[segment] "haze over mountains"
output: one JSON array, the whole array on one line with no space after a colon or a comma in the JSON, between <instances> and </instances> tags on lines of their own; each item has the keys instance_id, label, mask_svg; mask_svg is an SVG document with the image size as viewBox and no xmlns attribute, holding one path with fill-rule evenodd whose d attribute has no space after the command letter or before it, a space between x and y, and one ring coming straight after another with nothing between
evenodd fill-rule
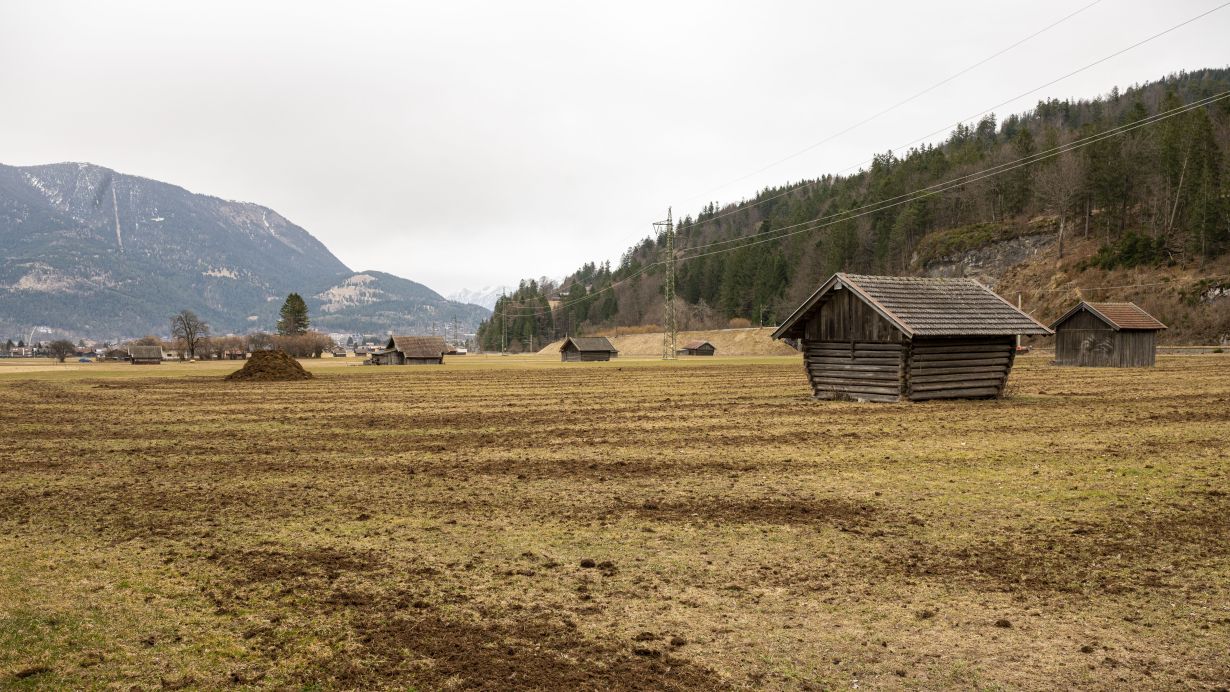
<instances>
[{"instance_id":1,"label":"haze over mountains","mask_svg":"<svg viewBox=\"0 0 1230 692\"><path fill-rule=\"evenodd\" d=\"M80 336L104 338L166 332L169 316L185 308L196 311L217 333L273 330L279 307L288 292L299 292L309 304L315 329L378 334L388 331L423 332L456 324L469 332L490 312L481 306L449 300L420 283L378 271L354 272L308 232L267 207L192 193L175 185L121 173L85 162L23 167L0 165L0 332L16 334L38 325Z\"/></svg>"}]
</instances>

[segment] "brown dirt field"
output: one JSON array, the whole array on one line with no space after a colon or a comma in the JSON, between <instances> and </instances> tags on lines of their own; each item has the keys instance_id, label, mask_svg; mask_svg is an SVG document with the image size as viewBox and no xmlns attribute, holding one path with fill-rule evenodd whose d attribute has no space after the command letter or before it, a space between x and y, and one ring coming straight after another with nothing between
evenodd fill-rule
<instances>
[{"instance_id":1,"label":"brown dirt field","mask_svg":"<svg viewBox=\"0 0 1230 692\"><path fill-rule=\"evenodd\" d=\"M1220 689L1230 680L1230 355L1162 356L1151 370L1060 369L1033 353L1017 360L1006 400L884 405L812 401L797 357L561 364L546 358L460 359L438 368L365 368L304 361L316 378L292 382L227 383L233 363L147 369L116 367L0 376L0 688L601 689L845 688Z\"/></svg>"}]
</instances>

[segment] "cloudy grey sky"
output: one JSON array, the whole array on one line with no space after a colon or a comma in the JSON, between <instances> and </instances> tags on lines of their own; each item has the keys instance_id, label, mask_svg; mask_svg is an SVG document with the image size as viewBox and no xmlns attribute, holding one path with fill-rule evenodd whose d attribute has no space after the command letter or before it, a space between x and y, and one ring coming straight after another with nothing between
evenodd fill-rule
<instances>
[{"instance_id":1,"label":"cloudy grey sky","mask_svg":"<svg viewBox=\"0 0 1230 692\"><path fill-rule=\"evenodd\" d=\"M354 269L383 269L448 292L542 275L561 276L588 260L615 259L673 205L679 213L694 213L706 200L735 201L767 185L839 171L1059 77L1213 7L1224 0L1105 0L1051 30L880 119L761 173L748 175L961 70L1091 2L986 3L982 2L486 2L172 2L0 0L0 162L17 165L80 160L178 184L191 190L270 206L313 233ZM1178 70L1230 64L1230 7L996 111L1001 114L1026 110L1042 96L1091 96Z\"/></svg>"}]
</instances>

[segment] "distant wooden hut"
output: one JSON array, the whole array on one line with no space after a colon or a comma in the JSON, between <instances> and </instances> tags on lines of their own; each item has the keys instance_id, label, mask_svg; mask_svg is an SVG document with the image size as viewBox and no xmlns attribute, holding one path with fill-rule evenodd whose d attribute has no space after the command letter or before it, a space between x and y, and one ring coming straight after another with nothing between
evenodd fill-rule
<instances>
[{"instance_id":1,"label":"distant wooden hut","mask_svg":"<svg viewBox=\"0 0 1230 692\"><path fill-rule=\"evenodd\" d=\"M338 357L342 358L347 357L348 353L346 349L341 347L334 347L330 352L333 357Z\"/></svg>"},{"instance_id":2,"label":"distant wooden hut","mask_svg":"<svg viewBox=\"0 0 1230 692\"><path fill-rule=\"evenodd\" d=\"M374 365L400 365L443 364L444 356L449 349L443 337L435 336L391 336L382 351L373 354L371 359Z\"/></svg>"},{"instance_id":3,"label":"distant wooden hut","mask_svg":"<svg viewBox=\"0 0 1230 692\"><path fill-rule=\"evenodd\" d=\"M1015 354L1015 336L1022 334L1050 335L1051 331L973 279L954 278L888 277L838 273L829 279L775 331L772 338L800 338L809 379L815 398L883 401L1001 397Z\"/></svg>"},{"instance_id":4,"label":"distant wooden hut","mask_svg":"<svg viewBox=\"0 0 1230 692\"><path fill-rule=\"evenodd\" d=\"M705 340L695 340L685 343L677 352L678 355L694 356L714 356L717 348L710 342Z\"/></svg>"},{"instance_id":5,"label":"distant wooden hut","mask_svg":"<svg viewBox=\"0 0 1230 692\"><path fill-rule=\"evenodd\" d=\"M134 345L129 347L128 352L131 363L135 365L157 365L162 363L163 359L163 352L161 346L151 345Z\"/></svg>"},{"instance_id":6,"label":"distant wooden hut","mask_svg":"<svg viewBox=\"0 0 1230 692\"><path fill-rule=\"evenodd\" d=\"M574 337L568 336L560 347L561 358L562 362L585 362L608 361L619 353L606 337Z\"/></svg>"},{"instance_id":7,"label":"distant wooden hut","mask_svg":"<svg viewBox=\"0 0 1230 692\"><path fill-rule=\"evenodd\" d=\"M1078 366L1127 367L1150 367L1155 364L1157 335L1166 326L1133 303L1092 303L1082 301L1054 322L1051 327L1055 333L1056 364Z\"/></svg>"}]
</instances>

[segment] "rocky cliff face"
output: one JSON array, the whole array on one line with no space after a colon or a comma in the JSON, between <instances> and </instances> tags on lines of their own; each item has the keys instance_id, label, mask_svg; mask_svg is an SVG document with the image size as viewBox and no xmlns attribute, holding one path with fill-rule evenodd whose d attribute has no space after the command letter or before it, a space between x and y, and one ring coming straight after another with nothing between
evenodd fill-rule
<instances>
[{"instance_id":1,"label":"rocky cliff face","mask_svg":"<svg viewBox=\"0 0 1230 692\"><path fill-rule=\"evenodd\" d=\"M993 289L1008 270L1021 263L1035 258L1055 244L1055 235L1027 236L1001 241L934 260L925 264L921 273L926 276L939 277L958 277L973 278Z\"/></svg>"}]
</instances>

